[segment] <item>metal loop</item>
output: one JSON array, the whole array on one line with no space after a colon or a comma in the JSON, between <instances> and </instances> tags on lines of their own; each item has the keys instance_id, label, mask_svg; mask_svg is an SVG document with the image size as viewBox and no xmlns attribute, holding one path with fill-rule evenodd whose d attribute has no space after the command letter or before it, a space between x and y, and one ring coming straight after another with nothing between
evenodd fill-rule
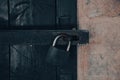
<instances>
[{"instance_id":1,"label":"metal loop","mask_svg":"<svg viewBox=\"0 0 120 80\"><path fill-rule=\"evenodd\" d=\"M55 46L58 39L64 36L62 35L58 35L54 40L52 46L54 47ZM70 50L71 42L72 41L69 41L66 51L69 51Z\"/></svg>"}]
</instances>

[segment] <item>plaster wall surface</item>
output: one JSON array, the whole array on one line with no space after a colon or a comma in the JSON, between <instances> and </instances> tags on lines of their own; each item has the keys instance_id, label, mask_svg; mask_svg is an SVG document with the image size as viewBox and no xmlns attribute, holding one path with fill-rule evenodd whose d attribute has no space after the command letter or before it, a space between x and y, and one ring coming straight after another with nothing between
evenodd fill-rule
<instances>
[{"instance_id":1,"label":"plaster wall surface","mask_svg":"<svg viewBox=\"0 0 120 80\"><path fill-rule=\"evenodd\" d=\"M89 44L85 45L80 45L78 49L78 80L120 80L120 15L119 17L120 11L120 0L78 0L78 18L80 30L81 29L89 30L90 34L90 40Z\"/></svg>"}]
</instances>

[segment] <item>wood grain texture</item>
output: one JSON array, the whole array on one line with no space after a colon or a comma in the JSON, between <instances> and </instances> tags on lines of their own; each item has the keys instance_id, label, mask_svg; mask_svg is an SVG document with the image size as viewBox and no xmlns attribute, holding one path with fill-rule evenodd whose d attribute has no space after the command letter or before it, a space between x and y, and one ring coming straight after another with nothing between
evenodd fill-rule
<instances>
[{"instance_id":1,"label":"wood grain texture","mask_svg":"<svg viewBox=\"0 0 120 80\"><path fill-rule=\"evenodd\" d=\"M120 9L120 0L78 0L78 18L80 29L84 29L89 30L90 34L90 43L86 45L80 45L79 49L78 50L78 80L120 80L120 15L119 17Z\"/></svg>"}]
</instances>

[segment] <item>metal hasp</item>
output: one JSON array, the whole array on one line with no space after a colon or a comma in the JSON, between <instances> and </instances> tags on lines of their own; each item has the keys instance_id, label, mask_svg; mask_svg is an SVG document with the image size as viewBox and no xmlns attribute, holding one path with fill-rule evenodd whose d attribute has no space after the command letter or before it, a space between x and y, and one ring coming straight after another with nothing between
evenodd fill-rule
<instances>
[{"instance_id":1,"label":"metal hasp","mask_svg":"<svg viewBox=\"0 0 120 80\"><path fill-rule=\"evenodd\" d=\"M22 43L26 44L30 43L28 44L36 44L45 45L49 45L51 44L53 39L54 39L54 37L60 34L66 34L70 36L71 36L72 45L77 45L78 43L81 44L85 44L89 42L89 32L84 30L1 30L0 33L0 44L15 44L13 45L18 44L24 44ZM65 44L63 41L62 43L58 43L63 45Z\"/></svg>"}]
</instances>

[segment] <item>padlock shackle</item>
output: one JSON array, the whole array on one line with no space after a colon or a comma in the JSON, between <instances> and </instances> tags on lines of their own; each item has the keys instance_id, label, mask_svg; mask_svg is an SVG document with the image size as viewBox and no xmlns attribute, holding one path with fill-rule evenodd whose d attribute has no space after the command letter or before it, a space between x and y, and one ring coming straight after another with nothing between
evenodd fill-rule
<instances>
[{"instance_id":1,"label":"padlock shackle","mask_svg":"<svg viewBox=\"0 0 120 80\"><path fill-rule=\"evenodd\" d=\"M71 42L70 40L66 51L69 51L70 50Z\"/></svg>"},{"instance_id":2,"label":"padlock shackle","mask_svg":"<svg viewBox=\"0 0 120 80\"><path fill-rule=\"evenodd\" d=\"M59 38L63 37L63 35L58 35L54 40L52 46L54 47L56 43ZM71 42L72 41L69 41L66 51L69 51L70 50Z\"/></svg>"}]
</instances>

